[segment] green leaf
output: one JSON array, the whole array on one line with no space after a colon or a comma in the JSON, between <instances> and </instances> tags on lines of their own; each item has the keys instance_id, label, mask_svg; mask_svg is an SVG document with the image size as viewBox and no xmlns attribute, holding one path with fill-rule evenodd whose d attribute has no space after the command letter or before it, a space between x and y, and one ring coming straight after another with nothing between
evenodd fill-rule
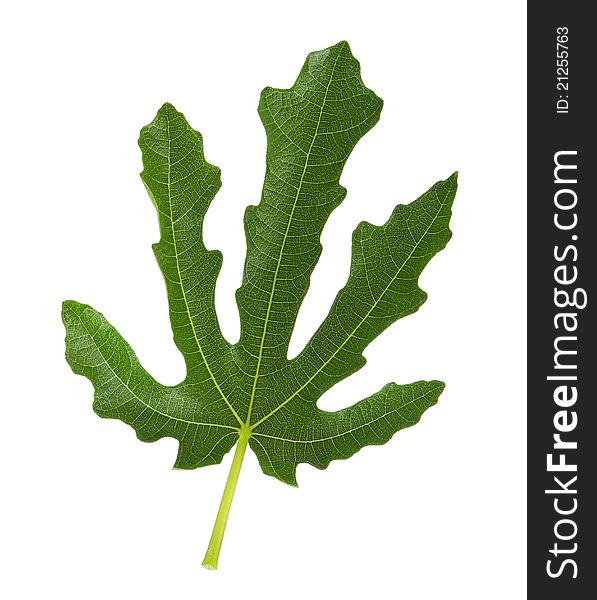
<instances>
[{"instance_id":1,"label":"green leaf","mask_svg":"<svg viewBox=\"0 0 597 600\"><path fill-rule=\"evenodd\" d=\"M324 322L301 353L291 361L287 357L291 335L314 268L321 253L320 236L328 217L347 192L338 182L353 147L378 121L383 102L362 83L359 66L345 41L332 47L309 55L292 89L264 89L258 109L267 134L267 165L261 203L246 210L247 253L242 284L236 295L242 324L239 343L231 346L221 334L214 303L215 288L222 261L221 253L207 250L203 242L203 218L220 186L220 171L204 159L202 138L170 104L165 104L139 137L144 166L141 176L158 214L161 238L153 248L166 284L174 340L185 360L187 372L184 381L175 386L160 385L144 370L129 345L97 310L73 301L64 302L63 317L67 332L66 357L74 372L89 377L95 388L94 410L102 417L120 419L134 428L140 440L150 442L168 436L180 441L175 467L189 469L216 463L236 444L236 450L204 564L215 569L230 507L247 445L255 452L264 473L296 486L296 467L303 462L323 469L333 460L347 458L365 446L386 443L397 431L418 422L423 412L436 402L445 385L437 381L421 381L406 385L388 384L378 392L341 411L325 412L316 406L323 392L364 365L363 351L370 342L396 320L417 311L427 296L418 286L418 277L432 256L444 247L450 238L449 221L456 188L456 175L436 184L412 204L397 207L383 227L361 222L353 234L351 272Z\"/></svg>"}]
</instances>

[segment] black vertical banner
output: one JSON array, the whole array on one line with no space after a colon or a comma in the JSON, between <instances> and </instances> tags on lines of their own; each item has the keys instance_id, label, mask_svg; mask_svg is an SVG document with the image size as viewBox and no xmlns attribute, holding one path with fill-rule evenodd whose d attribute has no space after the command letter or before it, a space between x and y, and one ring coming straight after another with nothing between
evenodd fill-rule
<instances>
[{"instance_id":1,"label":"black vertical banner","mask_svg":"<svg viewBox=\"0 0 597 600\"><path fill-rule=\"evenodd\" d=\"M597 396L596 291L597 263L597 183L597 122L593 113L597 103L596 35L591 2L535 0L528 3L528 494L528 599L597 599Z\"/></svg>"}]
</instances>

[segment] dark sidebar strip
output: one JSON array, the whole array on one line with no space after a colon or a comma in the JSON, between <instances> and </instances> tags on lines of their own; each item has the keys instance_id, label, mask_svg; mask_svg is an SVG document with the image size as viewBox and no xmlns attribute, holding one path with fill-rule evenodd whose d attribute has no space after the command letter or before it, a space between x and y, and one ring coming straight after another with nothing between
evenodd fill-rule
<instances>
[{"instance_id":1,"label":"dark sidebar strip","mask_svg":"<svg viewBox=\"0 0 597 600\"><path fill-rule=\"evenodd\" d=\"M597 396L593 375L597 375L596 326L597 229L596 210L597 161L596 152L597 123L593 113L597 74L594 64L597 57L595 27L590 3L577 1L561 2L535 1L528 4L528 326L528 599L597 599L597 536L595 515L597 508Z\"/></svg>"}]
</instances>

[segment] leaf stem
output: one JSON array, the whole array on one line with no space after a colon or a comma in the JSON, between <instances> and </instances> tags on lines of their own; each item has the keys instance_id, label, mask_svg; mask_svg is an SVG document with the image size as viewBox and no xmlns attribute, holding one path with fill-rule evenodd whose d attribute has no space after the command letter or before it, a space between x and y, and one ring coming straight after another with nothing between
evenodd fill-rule
<instances>
[{"instance_id":1,"label":"leaf stem","mask_svg":"<svg viewBox=\"0 0 597 600\"><path fill-rule=\"evenodd\" d=\"M225 487L208 547L202 565L206 568L212 570L217 569L219 555L227 523L229 513L250 435L250 430L243 425L239 433L239 438Z\"/></svg>"}]
</instances>

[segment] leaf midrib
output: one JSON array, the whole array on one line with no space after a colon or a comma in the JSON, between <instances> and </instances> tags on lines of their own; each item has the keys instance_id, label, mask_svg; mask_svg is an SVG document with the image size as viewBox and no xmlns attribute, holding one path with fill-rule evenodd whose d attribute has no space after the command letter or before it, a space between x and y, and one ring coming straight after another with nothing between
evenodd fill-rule
<instances>
[{"instance_id":1,"label":"leaf midrib","mask_svg":"<svg viewBox=\"0 0 597 600\"><path fill-rule=\"evenodd\" d=\"M96 347L104 362L113 374L115 379L117 379L124 388L138 401L144 406L150 410L166 418L187 424L196 426L219 427L238 431L238 429L229 425L227 425L216 423L209 423L197 422L184 419L165 413L147 403L131 389L129 385L120 377L112 367L107 356L103 352L99 344L95 343L95 339L93 334L89 329L81 317L76 312L69 308L70 312L77 318L89 336L94 342Z\"/></svg>"},{"instance_id":2,"label":"leaf midrib","mask_svg":"<svg viewBox=\"0 0 597 600\"><path fill-rule=\"evenodd\" d=\"M263 437L289 443L300 444L314 444L339 438L371 425L376 422L386 418L390 414L395 413L411 405L415 402L427 396L441 385L429 390L397 408L390 410L368 422L360 424L358 426L335 435L311 440L297 440L256 432L251 433L254 436Z\"/></svg>"},{"instance_id":3,"label":"leaf midrib","mask_svg":"<svg viewBox=\"0 0 597 600\"><path fill-rule=\"evenodd\" d=\"M312 376L291 395L268 414L251 426L252 431L266 421L274 414L286 405L308 386L335 357L342 349L360 328L370 315L393 284L422 241L427 235L439 216L447 201L448 196L452 189L451 187L446 194L444 200L440 202L440 206L436 214L403 263L366 314L352 331L338 347L330 357L320 366Z\"/></svg>"},{"instance_id":4,"label":"leaf midrib","mask_svg":"<svg viewBox=\"0 0 597 600\"><path fill-rule=\"evenodd\" d=\"M279 272L290 228L309 164L310 156L315 142L318 136L324 109L336 67L342 51L346 43L339 48L336 58L332 67L320 109L317 123L311 143L305 157L305 162L288 221L280 249L268 302L260 344L248 411L246 423L247 427L251 428L250 421L257 388L268 325Z\"/></svg>"},{"instance_id":5,"label":"leaf midrib","mask_svg":"<svg viewBox=\"0 0 597 600\"><path fill-rule=\"evenodd\" d=\"M167 135L168 143L168 159L167 180L169 216L171 226L175 260L178 278L180 284L183 300L193 335L202 359L205 365L211 379L222 398L238 422L242 426L243 422L224 393L217 381L212 371L205 355L201 344L198 338L188 302L180 268L175 229L172 209L171 174L171 168L172 164L171 157L171 147L170 120L168 114L166 114Z\"/></svg>"}]
</instances>

